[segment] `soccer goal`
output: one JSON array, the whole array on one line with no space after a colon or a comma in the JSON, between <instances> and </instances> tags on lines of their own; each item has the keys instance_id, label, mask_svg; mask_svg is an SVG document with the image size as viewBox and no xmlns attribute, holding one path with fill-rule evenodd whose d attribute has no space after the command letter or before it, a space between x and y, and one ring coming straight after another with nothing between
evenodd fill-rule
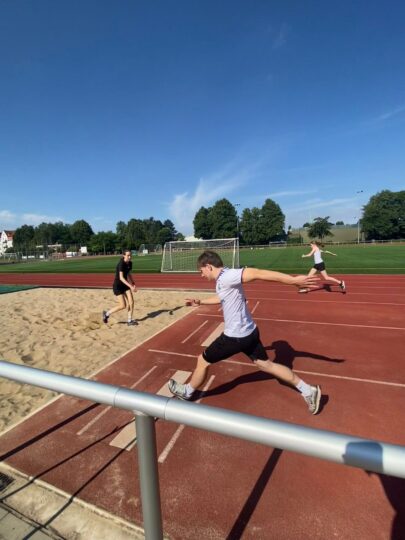
<instances>
[{"instance_id":1,"label":"soccer goal","mask_svg":"<svg viewBox=\"0 0 405 540\"><path fill-rule=\"evenodd\" d=\"M232 238L230 239L220 239L189 241L176 241L168 242L164 245L161 269L161 272L197 272L197 260L200 254L207 250L211 250L217 252L222 259L225 266L232 268L239 268L239 242L238 238Z\"/></svg>"}]
</instances>

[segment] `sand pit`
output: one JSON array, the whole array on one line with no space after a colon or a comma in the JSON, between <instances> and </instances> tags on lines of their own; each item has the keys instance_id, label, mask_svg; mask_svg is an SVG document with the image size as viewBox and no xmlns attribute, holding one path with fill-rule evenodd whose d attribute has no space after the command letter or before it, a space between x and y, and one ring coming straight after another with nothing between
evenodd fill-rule
<instances>
[{"instance_id":1,"label":"sand pit","mask_svg":"<svg viewBox=\"0 0 405 540\"><path fill-rule=\"evenodd\" d=\"M0 295L0 359L69 375L87 377L188 313L189 308L184 306L185 298L191 294L180 292L141 290L134 295L135 301L134 318L139 322L138 326L128 327L126 323L126 312L122 311L111 316L107 325L101 321L101 310L115 306L115 298L111 290L53 289L37 289ZM0 378L0 433L50 400L55 394L47 390L6 380Z\"/></svg>"}]
</instances>

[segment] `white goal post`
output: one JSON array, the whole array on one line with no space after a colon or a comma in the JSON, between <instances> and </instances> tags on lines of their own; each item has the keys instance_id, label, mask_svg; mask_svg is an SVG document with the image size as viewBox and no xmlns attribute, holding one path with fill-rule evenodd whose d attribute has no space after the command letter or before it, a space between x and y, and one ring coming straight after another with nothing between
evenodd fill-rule
<instances>
[{"instance_id":1,"label":"white goal post","mask_svg":"<svg viewBox=\"0 0 405 540\"><path fill-rule=\"evenodd\" d=\"M173 241L165 243L162 258L161 272L198 272L197 265L197 260L201 253L207 250L215 251L221 258L225 266L231 268L239 268L239 238L229 238L227 239L197 240L195 241Z\"/></svg>"}]
</instances>

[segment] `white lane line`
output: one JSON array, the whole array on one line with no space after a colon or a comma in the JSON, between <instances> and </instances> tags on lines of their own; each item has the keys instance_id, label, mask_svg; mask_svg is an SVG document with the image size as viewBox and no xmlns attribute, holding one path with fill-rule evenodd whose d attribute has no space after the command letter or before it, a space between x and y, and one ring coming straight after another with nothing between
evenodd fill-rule
<instances>
[{"instance_id":1,"label":"white lane line","mask_svg":"<svg viewBox=\"0 0 405 540\"><path fill-rule=\"evenodd\" d=\"M208 320L206 320L196 329L184 339L181 343L184 344L186 342L197 332L206 324L208 323Z\"/></svg>"},{"instance_id":2,"label":"white lane line","mask_svg":"<svg viewBox=\"0 0 405 540\"><path fill-rule=\"evenodd\" d=\"M320 300L310 299L306 296L302 295L300 299L296 298L285 298L263 297L259 297L259 301L271 301L294 302L316 303L321 304L337 304L345 306L352 304L360 304L382 306L382 305L399 306L405 306L405 303L385 302L378 302L356 301L346 301L342 302L337 300ZM251 300L256 300L257 298L250 296Z\"/></svg>"},{"instance_id":3,"label":"white lane line","mask_svg":"<svg viewBox=\"0 0 405 540\"><path fill-rule=\"evenodd\" d=\"M115 438L110 441L109 445L112 446L129 451L134 447L136 440L136 430L135 421L132 421L124 427L116 436ZM191 373L192 372L187 371L183 371L179 370L174 374L174 378L179 382L183 383L187 380ZM169 391L167 387L167 383L165 383L160 389L157 393L157 395L167 397L171 397L172 395Z\"/></svg>"},{"instance_id":4,"label":"white lane line","mask_svg":"<svg viewBox=\"0 0 405 540\"><path fill-rule=\"evenodd\" d=\"M368 383L384 385L405 388L405 384L401 383L397 383L388 381L382 381L369 379L365 379L352 377L335 375L315 372L309 371L298 370L294 369L294 372L325 377L352 381L357 382L364 382ZM250 368L254 367L251 362L246 362L231 360L226 359L221 362L244 366ZM175 353L161 350L157 351L156 350L153 352L158 352L164 354L182 356L192 356L181 353ZM198 354L192 357L194 358L198 358Z\"/></svg>"},{"instance_id":5,"label":"white lane line","mask_svg":"<svg viewBox=\"0 0 405 540\"><path fill-rule=\"evenodd\" d=\"M384 326L364 325L354 324L338 323L310 321L279 319L256 317L255 320L258 321L287 322L285 323L302 324L327 325L334 326L339 326L355 328L370 328L374 329L397 330L404 331L405 327L392 327ZM218 317L218 315L212 314L206 314L203 316L214 317Z\"/></svg>"},{"instance_id":6,"label":"white lane line","mask_svg":"<svg viewBox=\"0 0 405 540\"><path fill-rule=\"evenodd\" d=\"M215 329L206 339L202 344L201 342L201 346L206 347L210 345L215 339L223 333L224 329L224 324L222 321Z\"/></svg>"},{"instance_id":7,"label":"white lane line","mask_svg":"<svg viewBox=\"0 0 405 540\"><path fill-rule=\"evenodd\" d=\"M148 352L161 353L169 355L180 356L186 357L193 358L193 359L198 358L198 355L194 355L190 354L173 352L167 351L158 350L154 349L148 349Z\"/></svg>"},{"instance_id":8,"label":"white lane line","mask_svg":"<svg viewBox=\"0 0 405 540\"><path fill-rule=\"evenodd\" d=\"M158 463L164 463L164 462L180 436L185 427L182 423L178 428L158 458ZM216 376L212 375L205 386L204 385L203 391L209 390L208 389ZM195 402L200 403L202 398L201 398Z\"/></svg>"},{"instance_id":9,"label":"white lane line","mask_svg":"<svg viewBox=\"0 0 405 540\"><path fill-rule=\"evenodd\" d=\"M258 306L260 302L258 301L257 301L251 312L251 314L253 314Z\"/></svg>"},{"instance_id":10,"label":"white lane line","mask_svg":"<svg viewBox=\"0 0 405 540\"><path fill-rule=\"evenodd\" d=\"M112 408L112 406L108 406L98 414L79 431L78 430L77 435L81 435L85 432L95 423L105 414ZM134 389L134 388L154 371L157 367L158 366L154 366L131 386L130 389Z\"/></svg>"}]
</instances>

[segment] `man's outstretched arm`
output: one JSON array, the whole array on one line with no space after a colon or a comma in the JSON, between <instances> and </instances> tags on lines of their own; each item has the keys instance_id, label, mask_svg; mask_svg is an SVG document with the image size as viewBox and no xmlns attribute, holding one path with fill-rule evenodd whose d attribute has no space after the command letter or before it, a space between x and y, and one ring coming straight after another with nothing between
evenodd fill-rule
<instances>
[{"instance_id":1,"label":"man's outstretched arm","mask_svg":"<svg viewBox=\"0 0 405 540\"><path fill-rule=\"evenodd\" d=\"M310 276L302 275L294 276L279 272L268 270L252 268L245 268L242 274L242 282L245 283L258 280L279 282L288 285L292 285L300 287L305 287L313 285L317 285L320 279L315 276Z\"/></svg>"}]
</instances>

